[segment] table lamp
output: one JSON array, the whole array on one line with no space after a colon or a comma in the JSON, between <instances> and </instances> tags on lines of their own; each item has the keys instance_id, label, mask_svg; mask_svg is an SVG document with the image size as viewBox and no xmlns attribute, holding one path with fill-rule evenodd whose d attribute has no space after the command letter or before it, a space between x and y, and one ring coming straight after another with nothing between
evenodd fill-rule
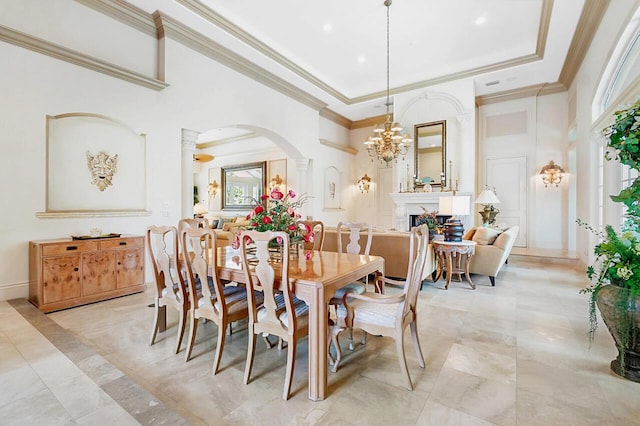
<instances>
[{"instance_id":1,"label":"table lamp","mask_svg":"<svg viewBox=\"0 0 640 426\"><path fill-rule=\"evenodd\" d=\"M484 206L483 210L479 211L483 221L483 226L487 227L488 226L495 221L495 217L500 211L494 207L493 204L499 204L500 201L492 190L488 189L484 189L478 196L475 201L475 204L483 204Z\"/></svg>"},{"instance_id":2,"label":"table lamp","mask_svg":"<svg viewBox=\"0 0 640 426\"><path fill-rule=\"evenodd\" d=\"M462 238L464 231L463 225L457 216L464 216L469 214L470 210L469 202L471 197L465 196L452 196L450 197L440 197L438 210L440 215L452 215L444 224L444 233L445 241L450 241L457 242L462 241Z\"/></svg>"}]
</instances>

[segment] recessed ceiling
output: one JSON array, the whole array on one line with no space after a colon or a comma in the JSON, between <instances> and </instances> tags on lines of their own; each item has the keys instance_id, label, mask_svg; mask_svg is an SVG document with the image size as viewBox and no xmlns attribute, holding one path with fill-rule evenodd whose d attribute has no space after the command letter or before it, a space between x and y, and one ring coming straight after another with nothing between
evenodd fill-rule
<instances>
[{"instance_id":1,"label":"recessed ceiling","mask_svg":"<svg viewBox=\"0 0 640 426\"><path fill-rule=\"evenodd\" d=\"M390 8L390 85L393 92L407 91L461 78L473 78L477 96L557 81L565 61L585 0L395 0ZM243 56L326 103L330 109L353 120L380 114L386 87L386 8L381 0L327 0L321 1L280 0L275 2L256 0L175 0L185 8L181 11L193 24L218 26L225 31ZM221 25L204 16L195 6L203 6L228 25ZM219 42L226 43L222 36Z\"/></svg>"}]
</instances>

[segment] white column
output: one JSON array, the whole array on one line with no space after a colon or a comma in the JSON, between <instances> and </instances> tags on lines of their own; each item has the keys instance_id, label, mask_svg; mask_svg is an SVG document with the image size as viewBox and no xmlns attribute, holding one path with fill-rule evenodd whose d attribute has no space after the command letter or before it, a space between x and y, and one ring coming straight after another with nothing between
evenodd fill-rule
<instances>
[{"instance_id":1,"label":"white column","mask_svg":"<svg viewBox=\"0 0 640 426\"><path fill-rule=\"evenodd\" d=\"M182 151L182 169L182 184L181 217L186 218L193 217L193 172L193 158L195 153L196 143L199 132L182 128L182 139L181 143Z\"/></svg>"},{"instance_id":2,"label":"white column","mask_svg":"<svg viewBox=\"0 0 640 426\"><path fill-rule=\"evenodd\" d=\"M310 159L306 158L295 159L296 163L296 171L297 189L294 190L300 195L304 193L309 194L313 193L308 186L310 181L308 176L309 172ZM311 199L301 207L299 212L302 216L302 219L306 219L306 218L313 210L313 199ZM289 188L292 187L288 184Z\"/></svg>"}]
</instances>

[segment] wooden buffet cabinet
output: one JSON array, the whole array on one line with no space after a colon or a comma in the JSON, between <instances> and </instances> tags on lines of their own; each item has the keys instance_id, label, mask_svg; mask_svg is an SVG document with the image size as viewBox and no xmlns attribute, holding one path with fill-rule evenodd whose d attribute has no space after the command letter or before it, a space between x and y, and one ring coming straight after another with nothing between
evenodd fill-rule
<instances>
[{"instance_id":1,"label":"wooden buffet cabinet","mask_svg":"<svg viewBox=\"0 0 640 426\"><path fill-rule=\"evenodd\" d=\"M29 246L30 265L29 300L43 312L49 312L125 295L145 291L145 257L144 236L123 236L115 238L90 239L86 240L62 239L30 241Z\"/></svg>"}]
</instances>

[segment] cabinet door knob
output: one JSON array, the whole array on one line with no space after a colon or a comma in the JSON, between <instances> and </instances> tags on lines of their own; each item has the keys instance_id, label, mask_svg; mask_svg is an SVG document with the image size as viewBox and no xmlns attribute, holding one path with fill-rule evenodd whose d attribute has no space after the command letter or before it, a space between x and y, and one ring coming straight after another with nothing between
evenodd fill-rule
<instances>
[{"instance_id":1,"label":"cabinet door knob","mask_svg":"<svg viewBox=\"0 0 640 426\"><path fill-rule=\"evenodd\" d=\"M74 269L75 272L79 271L79 269L80 268L76 267Z\"/></svg>"}]
</instances>

